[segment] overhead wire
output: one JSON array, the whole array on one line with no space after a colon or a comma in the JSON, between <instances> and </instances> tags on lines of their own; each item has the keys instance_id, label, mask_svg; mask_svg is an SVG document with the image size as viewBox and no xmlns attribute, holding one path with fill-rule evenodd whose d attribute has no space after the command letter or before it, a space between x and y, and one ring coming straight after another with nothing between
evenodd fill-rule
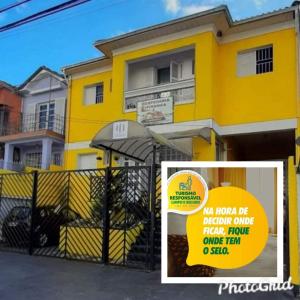
<instances>
[{"instance_id":1,"label":"overhead wire","mask_svg":"<svg viewBox=\"0 0 300 300\"><path fill-rule=\"evenodd\" d=\"M17 7L29 2L33 0L23 0L21 1L15 2L6 6L7 7L0 8L0 13L2 13Z\"/></svg>"},{"instance_id":2,"label":"overhead wire","mask_svg":"<svg viewBox=\"0 0 300 300\"><path fill-rule=\"evenodd\" d=\"M92 0L70 0L68 1L60 4L49 8L24 18L0 27L0 32L3 32L29 23L47 16L55 14L74 7L85 3L90 1Z\"/></svg>"},{"instance_id":3,"label":"overhead wire","mask_svg":"<svg viewBox=\"0 0 300 300\"><path fill-rule=\"evenodd\" d=\"M4 26L0 27L0 32L2 32L34 21L64 10L90 1L92 0L71 0L68 1L30 16L15 22L8 24ZM104 121L94 120L82 118L64 118L73 122L84 123L103 125L108 124L112 121ZM77 15L82 15L88 14L90 11L95 12L106 7L116 5L127 0L119 0L114 2L92 10L77 14ZM76 15L71 13L67 17L71 18ZM23 4L32 0L25 0L27 1L17 2ZM193 126L195 125L190 125L179 125L182 126ZM66 18L66 13L64 16L64 21ZM52 19L53 22L58 20ZM1 8L0 11L1 13Z\"/></svg>"},{"instance_id":4,"label":"overhead wire","mask_svg":"<svg viewBox=\"0 0 300 300\"><path fill-rule=\"evenodd\" d=\"M44 19L44 18L37 20L34 21L34 23L30 23L30 27L24 26L26 27L16 27L14 31L10 31L0 32L0 37L1 39L6 38L24 33L25 33L36 28L41 25L46 24L48 25L51 24L59 22L62 23L62 22L66 22L73 18L97 13L105 8L112 7L116 5L118 5L123 2L129 1L131 0L117 0L113 1L110 1L110 3L107 3L101 2L102 5L98 6L99 1L98 0L96 6L90 7L89 5L88 9L84 8L84 10L79 12L77 11L72 10L68 11L64 11L63 14L55 15L51 15Z\"/></svg>"}]
</instances>

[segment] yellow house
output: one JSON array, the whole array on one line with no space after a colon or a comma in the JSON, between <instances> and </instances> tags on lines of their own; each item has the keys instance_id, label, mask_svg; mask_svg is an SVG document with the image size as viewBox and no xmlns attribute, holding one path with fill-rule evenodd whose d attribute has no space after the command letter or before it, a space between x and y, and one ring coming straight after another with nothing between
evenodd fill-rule
<instances>
[{"instance_id":1,"label":"yellow house","mask_svg":"<svg viewBox=\"0 0 300 300\"><path fill-rule=\"evenodd\" d=\"M103 151L90 147L91 142L97 133L108 124L122 120L138 121L156 133L171 139L173 144L181 148L194 160L288 160L289 186L290 234L296 236L290 243L290 265L294 283L299 283L298 265L296 179L295 166L300 154L295 142L299 132L299 7L297 3L291 7L239 21L233 21L227 7L223 6L104 40L95 41L94 45L104 56L62 68L69 82L66 130L65 153L65 169L99 168L105 166L106 158ZM118 156L112 156L113 164L123 165L134 163ZM168 159L167 154L159 153L164 159Z\"/></svg>"}]
</instances>

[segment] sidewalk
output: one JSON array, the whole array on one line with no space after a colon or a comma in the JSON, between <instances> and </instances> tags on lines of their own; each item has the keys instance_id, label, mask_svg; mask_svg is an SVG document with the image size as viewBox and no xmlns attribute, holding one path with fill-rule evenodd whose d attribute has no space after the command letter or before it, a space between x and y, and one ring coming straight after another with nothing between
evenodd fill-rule
<instances>
[{"instance_id":1,"label":"sidewalk","mask_svg":"<svg viewBox=\"0 0 300 300\"><path fill-rule=\"evenodd\" d=\"M278 294L266 293L262 294L234 295L223 295L219 298L217 294L217 285L160 285L160 272L145 273L146 272L97 264L70 261L58 259L32 256L17 254L0 252L0 300L51 300L55 299L62 300L77 300L81 299L86 300L116 300L120 299L127 300L139 300L156 299L171 300L182 299L186 300L231 299L241 299L246 300L250 299L277 300L294 299L291 292Z\"/></svg>"}]
</instances>

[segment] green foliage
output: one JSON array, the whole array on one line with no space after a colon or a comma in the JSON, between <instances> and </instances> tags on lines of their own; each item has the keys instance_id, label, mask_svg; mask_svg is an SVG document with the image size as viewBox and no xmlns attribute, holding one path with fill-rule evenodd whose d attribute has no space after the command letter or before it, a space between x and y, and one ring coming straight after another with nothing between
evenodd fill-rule
<instances>
[{"instance_id":1,"label":"green foliage","mask_svg":"<svg viewBox=\"0 0 300 300\"><path fill-rule=\"evenodd\" d=\"M131 176L125 168L124 170L119 170L112 175L111 173L109 180L108 199L110 219L110 224L112 228L127 227L144 221L147 217L148 209L147 205L148 201L148 196L146 191L138 191L137 187L138 183L134 184L132 180L128 180L127 176ZM104 208L103 208L105 193L105 186L104 177L94 177L92 180L91 192L92 198L92 216L94 220L102 226Z\"/></svg>"}]
</instances>

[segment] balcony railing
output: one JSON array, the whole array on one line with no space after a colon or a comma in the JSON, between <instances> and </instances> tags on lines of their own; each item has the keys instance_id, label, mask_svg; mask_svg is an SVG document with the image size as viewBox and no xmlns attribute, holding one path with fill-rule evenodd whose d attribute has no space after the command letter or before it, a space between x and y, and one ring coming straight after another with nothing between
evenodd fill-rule
<instances>
[{"instance_id":1,"label":"balcony railing","mask_svg":"<svg viewBox=\"0 0 300 300\"><path fill-rule=\"evenodd\" d=\"M189 103L194 101L195 95L195 80L193 79L186 80L153 86L144 88L127 91L125 93L125 111L136 111L137 101L142 101L151 100L164 97L173 97L174 104L183 103Z\"/></svg>"},{"instance_id":2,"label":"balcony railing","mask_svg":"<svg viewBox=\"0 0 300 300\"><path fill-rule=\"evenodd\" d=\"M20 172L24 171L25 167L25 164L24 164L20 162L8 162L6 165L6 169L11 171ZM2 158L0 161L0 169L4 169L4 161Z\"/></svg>"},{"instance_id":3,"label":"balcony railing","mask_svg":"<svg viewBox=\"0 0 300 300\"><path fill-rule=\"evenodd\" d=\"M5 167L9 170L19 172L23 172L26 167L42 169L42 153L32 153L30 156L21 161L15 161L7 162ZM62 166L62 161L57 161L53 156L51 163L51 165L60 166ZM0 159L0 169L4 169L4 159Z\"/></svg>"},{"instance_id":4,"label":"balcony railing","mask_svg":"<svg viewBox=\"0 0 300 300\"><path fill-rule=\"evenodd\" d=\"M64 117L59 115L45 116L40 116L37 114L23 114L19 116L21 117L15 119L13 124L5 124L2 126L0 126L0 135L5 136L3 135L19 134L17 133L35 132L41 130L50 130L57 133L64 135L64 131L65 121Z\"/></svg>"}]
</instances>

